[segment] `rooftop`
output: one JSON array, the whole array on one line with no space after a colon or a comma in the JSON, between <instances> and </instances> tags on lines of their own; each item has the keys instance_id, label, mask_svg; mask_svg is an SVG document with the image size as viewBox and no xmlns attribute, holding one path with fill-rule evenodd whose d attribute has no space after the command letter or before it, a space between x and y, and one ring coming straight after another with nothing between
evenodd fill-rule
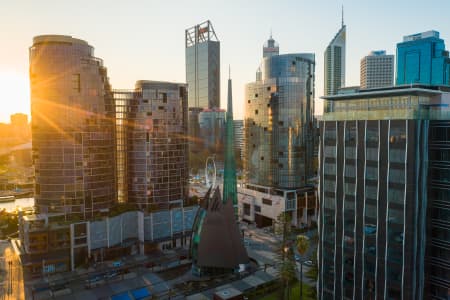
<instances>
[{"instance_id":1,"label":"rooftop","mask_svg":"<svg viewBox=\"0 0 450 300\"><path fill-rule=\"evenodd\" d=\"M351 93L331 95L321 97L322 99L335 101L352 99L371 98L378 96L387 96L412 95L410 94L419 95L438 95L444 93L450 93L450 86L436 86L422 85L417 84L413 85L403 85L380 88L366 89L362 89L358 91Z\"/></svg>"},{"instance_id":2,"label":"rooftop","mask_svg":"<svg viewBox=\"0 0 450 300\"><path fill-rule=\"evenodd\" d=\"M370 52L369 55L370 56L381 56L386 55L386 50L374 50Z\"/></svg>"},{"instance_id":3,"label":"rooftop","mask_svg":"<svg viewBox=\"0 0 450 300\"><path fill-rule=\"evenodd\" d=\"M439 38L439 32L434 30L430 30L430 31L423 32L405 36L403 38L403 42L408 42L423 39L432 37L437 38Z\"/></svg>"},{"instance_id":4,"label":"rooftop","mask_svg":"<svg viewBox=\"0 0 450 300\"><path fill-rule=\"evenodd\" d=\"M73 38L72 36L64 35L38 35L40 36L35 36L33 39L33 44L48 43L65 43L78 44L87 45L89 44L85 41L80 39Z\"/></svg>"},{"instance_id":5,"label":"rooftop","mask_svg":"<svg viewBox=\"0 0 450 300\"><path fill-rule=\"evenodd\" d=\"M389 119L393 120L398 119L403 120L407 119L434 120L446 120L450 119L450 86L405 85L385 88L367 89L343 94L324 96L324 110L323 121L348 120L385 120Z\"/></svg>"}]
</instances>

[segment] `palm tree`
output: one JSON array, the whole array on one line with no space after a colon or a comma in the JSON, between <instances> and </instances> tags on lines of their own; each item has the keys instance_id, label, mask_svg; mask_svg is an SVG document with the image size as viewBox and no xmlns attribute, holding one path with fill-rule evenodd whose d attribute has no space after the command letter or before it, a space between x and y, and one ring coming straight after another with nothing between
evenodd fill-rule
<instances>
[{"instance_id":1,"label":"palm tree","mask_svg":"<svg viewBox=\"0 0 450 300\"><path fill-rule=\"evenodd\" d=\"M303 235L298 235L300 236L297 236L296 244L297 250L302 257L305 255L308 250L309 246L309 239L308 237ZM300 261L300 299L302 299L302 261Z\"/></svg>"},{"instance_id":2,"label":"palm tree","mask_svg":"<svg viewBox=\"0 0 450 300\"><path fill-rule=\"evenodd\" d=\"M275 223L275 230L278 234L282 235L282 241L277 251L278 253L279 276L283 287L282 292L281 299L285 300L290 298L290 288L289 283L295 279L295 263L293 259L292 250L288 243L288 238L290 234L291 230L291 219L289 214L285 213L281 213L277 218L277 220Z\"/></svg>"}]
</instances>

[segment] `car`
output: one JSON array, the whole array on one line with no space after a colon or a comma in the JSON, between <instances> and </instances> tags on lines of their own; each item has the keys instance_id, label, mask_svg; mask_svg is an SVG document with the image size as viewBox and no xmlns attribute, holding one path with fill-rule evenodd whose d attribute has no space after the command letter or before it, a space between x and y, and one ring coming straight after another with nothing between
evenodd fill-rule
<instances>
[{"instance_id":1,"label":"car","mask_svg":"<svg viewBox=\"0 0 450 300\"><path fill-rule=\"evenodd\" d=\"M294 255L295 261L299 262L301 258L298 254L296 254Z\"/></svg>"},{"instance_id":2,"label":"car","mask_svg":"<svg viewBox=\"0 0 450 300\"><path fill-rule=\"evenodd\" d=\"M89 278L90 279L85 280L85 288L91 288L96 287L99 282L100 284L100 280L101 282L103 276L99 275L96 275Z\"/></svg>"},{"instance_id":3,"label":"car","mask_svg":"<svg viewBox=\"0 0 450 300\"><path fill-rule=\"evenodd\" d=\"M313 262L311 260L307 260L301 263L304 265L307 266L313 266Z\"/></svg>"},{"instance_id":4,"label":"car","mask_svg":"<svg viewBox=\"0 0 450 300\"><path fill-rule=\"evenodd\" d=\"M119 260L120 261L115 261L112 263L112 267L118 267L122 266L122 262Z\"/></svg>"},{"instance_id":5,"label":"car","mask_svg":"<svg viewBox=\"0 0 450 300\"><path fill-rule=\"evenodd\" d=\"M115 277L120 274L119 273L118 271L112 271L110 272L109 272L105 274L104 273L104 278L106 279L110 279Z\"/></svg>"}]
</instances>

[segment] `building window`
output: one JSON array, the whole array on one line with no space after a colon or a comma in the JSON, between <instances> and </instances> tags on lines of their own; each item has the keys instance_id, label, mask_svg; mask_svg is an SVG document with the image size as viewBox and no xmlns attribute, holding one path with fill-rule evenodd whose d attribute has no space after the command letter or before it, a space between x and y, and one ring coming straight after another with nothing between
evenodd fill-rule
<instances>
[{"instance_id":1,"label":"building window","mask_svg":"<svg viewBox=\"0 0 450 300\"><path fill-rule=\"evenodd\" d=\"M72 86L73 90L78 91L76 92L80 92L81 88L80 79L80 74L73 74L72 77Z\"/></svg>"},{"instance_id":2,"label":"building window","mask_svg":"<svg viewBox=\"0 0 450 300\"><path fill-rule=\"evenodd\" d=\"M272 206L272 200L266 198L262 198L262 203L266 205Z\"/></svg>"},{"instance_id":3,"label":"building window","mask_svg":"<svg viewBox=\"0 0 450 300\"><path fill-rule=\"evenodd\" d=\"M261 207L257 205L256 206L255 204L254 209L256 213L260 213L261 211Z\"/></svg>"},{"instance_id":4,"label":"building window","mask_svg":"<svg viewBox=\"0 0 450 300\"><path fill-rule=\"evenodd\" d=\"M244 214L248 216L250 216L250 205L246 203L244 203Z\"/></svg>"}]
</instances>

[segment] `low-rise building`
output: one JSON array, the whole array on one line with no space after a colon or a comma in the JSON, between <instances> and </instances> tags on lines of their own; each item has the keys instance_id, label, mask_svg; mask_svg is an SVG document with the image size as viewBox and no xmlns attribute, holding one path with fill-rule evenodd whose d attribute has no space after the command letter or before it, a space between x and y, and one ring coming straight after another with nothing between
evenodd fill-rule
<instances>
[{"instance_id":1,"label":"low-rise building","mask_svg":"<svg viewBox=\"0 0 450 300\"><path fill-rule=\"evenodd\" d=\"M316 187L308 186L296 189L287 189L273 188L246 183L238 187L238 199L239 205L238 210L240 219L246 222L254 223L259 227L263 227L272 226L280 214L286 212L290 214L292 225L299 227L310 226L312 223L317 221L317 210L318 204Z\"/></svg>"},{"instance_id":2,"label":"low-rise building","mask_svg":"<svg viewBox=\"0 0 450 300\"><path fill-rule=\"evenodd\" d=\"M19 215L20 258L25 272L32 275L70 271L81 265L94 263L133 254L146 254L158 249L162 250L189 246L192 226L198 206L186 207L149 213L133 210L101 217L95 220L83 221L66 220L66 216L62 214L51 214Z\"/></svg>"}]
</instances>

